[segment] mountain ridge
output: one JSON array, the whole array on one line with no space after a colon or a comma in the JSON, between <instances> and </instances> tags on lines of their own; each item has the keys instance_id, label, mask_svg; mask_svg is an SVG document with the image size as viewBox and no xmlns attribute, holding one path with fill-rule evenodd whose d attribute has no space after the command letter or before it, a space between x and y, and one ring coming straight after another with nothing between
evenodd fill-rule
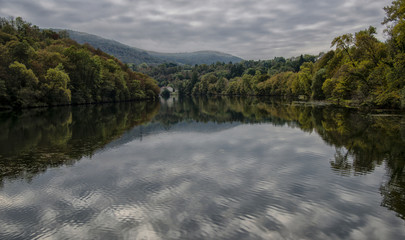
<instances>
[{"instance_id":1,"label":"mountain ridge","mask_svg":"<svg viewBox=\"0 0 405 240\"><path fill-rule=\"evenodd\" d=\"M54 31L67 31L70 38L81 44L87 43L107 53L116 57L126 63L132 63L138 65L144 63L151 65L156 65L166 63L174 63L183 65L208 64L212 64L218 62L223 62L227 63L231 62L236 63L244 60L243 59L230 54L211 50L206 50L191 52L165 53L154 51L150 51L130 46L111 39L107 39L94 34L90 34L85 32L81 32L68 29L51 29Z\"/></svg>"},{"instance_id":2,"label":"mountain ridge","mask_svg":"<svg viewBox=\"0 0 405 240\"><path fill-rule=\"evenodd\" d=\"M231 62L236 64L244 59L234 56L230 54L217 51L207 50L203 50L201 51L190 52L170 53L163 53L151 51L147 51L150 55L168 61L175 61L184 64L192 65L199 64L210 64L218 62L222 62L227 63Z\"/></svg>"}]
</instances>

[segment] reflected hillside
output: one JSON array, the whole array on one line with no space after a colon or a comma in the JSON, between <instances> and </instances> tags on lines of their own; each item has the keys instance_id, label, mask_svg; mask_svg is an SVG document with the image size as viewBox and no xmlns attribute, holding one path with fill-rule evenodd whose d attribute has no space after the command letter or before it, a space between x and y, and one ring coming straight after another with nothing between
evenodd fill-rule
<instances>
[{"instance_id":1,"label":"reflected hillside","mask_svg":"<svg viewBox=\"0 0 405 240\"><path fill-rule=\"evenodd\" d=\"M367 174L374 171L377 166L385 166L387 170L387 181L381 185L382 205L397 212L398 216L405 219L405 175L404 171L405 155L405 116L401 114L378 114L362 113L352 109L336 108L329 106L317 106L276 101L254 98L227 98L212 97L208 98L171 98L160 103L131 103L83 106L78 107L28 110L20 113L4 113L0 115L0 126L2 130L0 137L0 165L1 183L4 179L23 178L28 180L49 168L72 164L84 156L91 156L99 149L118 146L146 136L168 131L199 132L204 133L222 131L243 124L267 124L297 128L312 134L316 133L329 145L335 147L335 154L329 159L332 172L344 176L349 176Z\"/></svg>"},{"instance_id":2,"label":"reflected hillside","mask_svg":"<svg viewBox=\"0 0 405 240\"><path fill-rule=\"evenodd\" d=\"M162 100L161 104L161 108L159 113L154 120L168 126L184 121L191 121L207 123L207 122L222 123L263 123L267 122L279 125L283 125L289 121L287 121L271 114L260 106L272 106L276 109L285 107L284 104L278 101L270 102L266 102L262 99L256 98L218 97L202 97L179 98L181 99L172 98L168 100Z\"/></svg>"},{"instance_id":3,"label":"reflected hillside","mask_svg":"<svg viewBox=\"0 0 405 240\"><path fill-rule=\"evenodd\" d=\"M4 178L21 178L29 179L51 167L57 167L63 165L71 165L84 156L91 156L96 151L112 141L118 138L126 131L136 126L149 122L159 111L159 102L127 102L129 103L94 105L60 108L26 110L22 112L0 113L0 128L2 132L0 136L0 169L1 183Z\"/></svg>"},{"instance_id":4,"label":"reflected hillside","mask_svg":"<svg viewBox=\"0 0 405 240\"><path fill-rule=\"evenodd\" d=\"M187 98L185 99L171 99L162 103L161 110L154 120L159 121L169 128L178 123L184 121L227 123L269 123L276 126L286 126L299 128L303 131L318 134L327 144L335 147L336 151L334 158L330 160L331 168L337 174L344 176L364 174L374 171L375 166L386 165L389 181L383 184L380 190L383 197L382 205L397 212L400 217L405 219L405 174L404 170L405 158L405 114L378 114L362 113L353 109L337 108L330 106L318 106L280 102L267 99L219 98Z\"/></svg>"},{"instance_id":5,"label":"reflected hillside","mask_svg":"<svg viewBox=\"0 0 405 240\"><path fill-rule=\"evenodd\" d=\"M251 99L221 97L223 98L199 98L171 99L162 102L161 110L154 120L170 127L180 122L186 121L224 123L269 123L276 126L283 126L296 127L306 132L314 132L321 136L326 143L336 147L335 159L331 163L332 169L341 175L356 174L363 174L373 171L376 165L381 165L386 159L387 163L402 161L405 155L405 114L373 114L363 113L353 109L338 108L331 106L322 106L274 101L267 99L249 98ZM402 165L398 163L394 166Z\"/></svg>"},{"instance_id":6,"label":"reflected hillside","mask_svg":"<svg viewBox=\"0 0 405 240\"><path fill-rule=\"evenodd\" d=\"M363 174L374 170L375 166L382 164L385 160L389 163L397 162L394 166L400 166L405 156L405 114L373 114L363 113L353 109L337 108L330 106L320 106L272 101L268 99L258 99L230 98L224 97L222 98L199 98L171 99L162 102L161 110L154 120L168 127L184 121L224 123L270 123L276 126L282 126L297 127L306 132L315 132L322 137L324 141L330 145L335 146L336 150L335 158L331 163L332 169L341 175L354 174Z\"/></svg>"}]
</instances>

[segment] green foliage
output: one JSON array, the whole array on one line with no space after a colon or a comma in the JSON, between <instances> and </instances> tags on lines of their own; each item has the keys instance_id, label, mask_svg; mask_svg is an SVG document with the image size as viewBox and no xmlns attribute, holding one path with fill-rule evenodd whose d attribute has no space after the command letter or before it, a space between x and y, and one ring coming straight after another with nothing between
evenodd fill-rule
<instances>
[{"instance_id":1,"label":"green foliage","mask_svg":"<svg viewBox=\"0 0 405 240\"><path fill-rule=\"evenodd\" d=\"M280 95L279 90L274 89L274 91L270 92L263 91L263 83L259 88L258 84L263 82L280 73L289 72L298 72L302 65L307 64L312 70L313 66L309 64L314 62L316 57L309 55L300 55L302 56L288 59L280 57L265 61L243 61L239 63L219 63L208 65L205 64L192 66L172 64L164 64L156 66L147 66L141 65L136 68L141 71L154 77L158 81L160 86L165 86L171 83L178 90L180 95L220 95L224 94L229 95ZM312 76L309 76L309 80L302 84L306 86L304 92L310 95L310 83ZM284 88L284 86L274 86L277 88ZM291 90L287 93L291 96ZM286 93L286 90L281 91Z\"/></svg>"},{"instance_id":2,"label":"green foliage","mask_svg":"<svg viewBox=\"0 0 405 240\"><path fill-rule=\"evenodd\" d=\"M234 64L219 63L209 65L183 66L165 64L154 67L142 68L142 71L155 77L161 85L172 84L179 89L179 94L217 95L221 94L234 95L280 96L307 99L321 100L325 99L341 103L361 106L385 108L404 108L405 68L405 0L394 0L392 5L384 8L388 16L384 19L390 37L386 43L380 42L375 36L377 32L376 28L372 26L353 34L349 33L334 38L330 45L336 48L325 54L321 53L316 60L316 56L303 55L299 57L287 59L280 57L265 61L244 61Z\"/></svg>"},{"instance_id":3,"label":"green foliage","mask_svg":"<svg viewBox=\"0 0 405 240\"><path fill-rule=\"evenodd\" d=\"M405 0L396 0L391 3L393 4L384 8L386 12L386 17L383 22L383 24L387 24L387 28L386 30L390 35L392 39L391 43L394 45L394 48L404 52L405 48Z\"/></svg>"},{"instance_id":4,"label":"green foliage","mask_svg":"<svg viewBox=\"0 0 405 240\"><path fill-rule=\"evenodd\" d=\"M332 42L332 46L336 46L335 54L329 53L322 58L314 65L326 69L324 76L326 79L322 85L322 91L326 98L332 100L344 100L347 102L359 105L363 105L386 108L399 108L401 105L401 90L405 86L404 71L405 62L403 57L405 48L402 48L399 40L400 36L394 33L399 29L397 26L403 20L404 14L400 12L404 10L405 1L394 1L392 6L384 8L387 12L387 17L383 23L389 24L387 30L390 34L390 39L384 44L374 37L377 31L375 27L370 27L354 34L346 34L336 38ZM313 99L320 95L319 85L313 85L312 92ZM318 78L315 76L314 81Z\"/></svg>"},{"instance_id":5,"label":"green foliage","mask_svg":"<svg viewBox=\"0 0 405 240\"><path fill-rule=\"evenodd\" d=\"M174 86L180 95L242 95L279 96L320 100L324 99L352 105L385 108L404 108L405 68L405 0L394 0L391 5L384 8L387 16L384 21L389 38L384 44L375 37L377 30L371 26L354 34L348 33L334 38L330 45L336 49L317 56L304 55L288 59L280 57L264 61L244 61L237 63L222 63L194 65L195 66L166 63L156 66L145 64L131 67L155 78L160 86ZM148 76L130 71L127 66L110 56L88 45L80 45L51 31L41 32L37 27L25 22L20 18L13 20L0 19L0 91L1 106L49 105L55 99L54 104L98 102L105 101L117 101L144 98L156 98L160 91L154 80ZM58 87L61 98L49 95L56 89L49 84L49 79L64 79L68 88ZM62 74L67 74L70 80L65 79ZM63 68L56 69L59 63Z\"/></svg>"},{"instance_id":6,"label":"green foliage","mask_svg":"<svg viewBox=\"0 0 405 240\"><path fill-rule=\"evenodd\" d=\"M10 72L10 77L6 83L6 86L11 97L12 107L26 107L32 105L29 103L37 103L37 99L39 94L37 90L38 79L35 75L31 69L27 69L25 65L16 61L14 63L10 64L9 68Z\"/></svg>"},{"instance_id":7,"label":"green foliage","mask_svg":"<svg viewBox=\"0 0 405 240\"><path fill-rule=\"evenodd\" d=\"M325 98L324 92L322 90L322 86L326 79L326 69L324 68L320 68L315 74L312 80L312 84L311 88L312 92L312 98L316 100L321 100Z\"/></svg>"},{"instance_id":8,"label":"green foliage","mask_svg":"<svg viewBox=\"0 0 405 240\"><path fill-rule=\"evenodd\" d=\"M153 79L143 74L133 72L124 64L115 58L95 49L87 44L81 45L68 38L68 34L64 32L57 33L50 30L41 30L30 23L25 22L22 18L10 19L0 18L0 108L11 108L58 105L103 102L122 101L148 98L153 99L159 96L159 88Z\"/></svg>"},{"instance_id":9,"label":"green foliage","mask_svg":"<svg viewBox=\"0 0 405 240\"><path fill-rule=\"evenodd\" d=\"M63 104L69 104L71 100L71 91L67 87L70 80L69 76L64 70L62 64L59 64L56 68L52 68L48 69L43 86L46 96L47 103L52 106L54 103Z\"/></svg>"},{"instance_id":10,"label":"green foliage","mask_svg":"<svg viewBox=\"0 0 405 240\"><path fill-rule=\"evenodd\" d=\"M311 96L312 74L313 70L313 64L311 63L307 63L303 65L302 65L299 72L298 73L298 89L296 92L296 94L301 95Z\"/></svg>"}]
</instances>

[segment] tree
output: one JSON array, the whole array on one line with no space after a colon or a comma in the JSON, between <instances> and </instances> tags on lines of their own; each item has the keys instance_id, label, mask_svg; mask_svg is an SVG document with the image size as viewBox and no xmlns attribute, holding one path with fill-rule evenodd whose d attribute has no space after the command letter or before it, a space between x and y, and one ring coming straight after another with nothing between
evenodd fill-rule
<instances>
[{"instance_id":1,"label":"tree","mask_svg":"<svg viewBox=\"0 0 405 240\"><path fill-rule=\"evenodd\" d=\"M69 104L71 101L71 92L67 87L70 80L68 74L64 71L63 66L60 64L55 68L48 69L47 73L45 77L45 85L44 83L46 101L50 105Z\"/></svg>"},{"instance_id":2,"label":"tree","mask_svg":"<svg viewBox=\"0 0 405 240\"><path fill-rule=\"evenodd\" d=\"M398 47L401 51L405 51L405 0L394 0L391 5L384 8L386 12L386 17L385 17L383 22L382 23L387 25L387 29L386 30L390 35L396 47Z\"/></svg>"},{"instance_id":3,"label":"tree","mask_svg":"<svg viewBox=\"0 0 405 240\"><path fill-rule=\"evenodd\" d=\"M12 73L13 73L14 81L9 81L10 83L10 87L14 89L18 90L25 87L34 88L38 83L38 79L35 75L31 69L27 69L27 68L24 64L17 61L13 62L15 63L10 64L9 68Z\"/></svg>"},{"instance_id":4,"label":"tree","mask_svg":"<svg viewBox=\"0 0 405 240\"><path fill-rule=\"evenodd\" d=\"M160 90L155 81L148 76L131 71L128 66L115 58L94 48L87 44L81 45L74 41L66 38L68 34L58 34L51 30L41 30L36 26L25 22L22 17L7 19L0 17L0 107L17 107L41 106L76 103L83 103L107 101L118 101L132 99L156 98Z\"/></svg>"},{"instance_id":5,"label":"tree","mask_svg":"<svg viewBox=\"0 0 405 240\"><path fill-rule=\"evenodd\" d=\"M97 83L100 77L100 67L95 60L91 57L91 53L87 50L82 48L78 48L71 46L65 50L63 54L68 57L68 63L65 67L66 71L70 77L70 88L72 92L72 102L75 103L96 102L96 92ZM115 66L110 67L115 69Z\"/></svg>"},{"instance_id":6,"label":"tree","mask_svg":"<svg viewBox=\"0 0 405 240\"><path fill-rule=\"evenodd\" d=\"M375 67L376 66L377 66L380 60L386 57L386 52L385 45L377 40L375 37L375 35L377 32L375 27L371 26L369 28L362 31L360 31L355 34L355 38L354 43L356 47L357 56L358 55L360 55L360 58L367 60L371 59Z\"/></svg>"},{"instance_id":7,"label":"tree","mask_svg":"<svg viewBox=\"0 0 405 240\"><path fill-rule=\"evenodd\" d=\"M24 40L24 41L21 42L19 41L14 40L12 41L7 42L6 46L8 47L9 51L14 59L22 63L27 64L29 59L33 56L34 51L32 47L30 46L28 42Z\"/></svg>"},{"instance_id":8,"label":"tree","mask_svg":"<svg viewBox=\"0 0 405 240\"><path fill-rule=\"evenodd\" d=\"M38 93L37 89L38 79L35 75L31 69L27 69L25 65L16 61L14 63L10 64L9 68L11 72L12 80L8 81L6 86L9 91L11 96L12 104L15 106L24 107L37 105L38 101Z\"/></svg>"},{"instance_id":9,"label":"tree","mask_svg":"<svg viewBox=\"0 0 405 240\"><path fill-rule=\"evenodd\" d=\"M322 86L326 79L326 70L323 68L316 72L312 80L312 84L311 88L312 92L312 99L319 100L324 99L325 97L324 93L322 90Z\"/></svg>"},{"instance_id":10,"label":"tree","mask_svg":"<svg viewBox=\"0 0 405 240\"><path fill-rule=\"evenodd\" d=\"M215 87L215 88L217 92L217 94L223 94L226 89L228 84L228 80L224 77L222 77L216 82Z\"/></svg>"},{"instance_id":11,"label":"tree","mask_svg":"<svg viewBox=\"0 0 405 240\"><path fill-rule=\"evenodd\" d=\"M336 49L341 50L345 52L349 58L351 62L354 67L356 66L354 61L351 55L350 50L353 45L354 41L353 35L349 33L350 34L345 34L341 36L337 37L332 41L331 46L332 47L336 46Z\"/></svg>"},{"instance_id":12,"label":"tree","mask_svg":"<svg viewBox=\"0 0 405 240\"><path fill-rule=\"evenodd\" d=\"M311 94L312 77L313 65L311 62L307 62L302 65L298 74L298 83L299 81L298 93L299 95L303 95L310 96Z\"/></svg>"}]
</instances>

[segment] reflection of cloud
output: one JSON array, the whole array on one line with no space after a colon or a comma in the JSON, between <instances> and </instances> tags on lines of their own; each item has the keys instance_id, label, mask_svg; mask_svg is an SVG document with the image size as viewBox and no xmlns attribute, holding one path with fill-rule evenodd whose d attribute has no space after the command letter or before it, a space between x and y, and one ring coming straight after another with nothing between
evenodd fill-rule
<instances>
[{"instance_id":1,"label":"reflection of cloud","mask_svg":"<svg viewBox=\"0 0 405 240\"><path fill-rule=\"evenodd\" d=\"M365 176L341 177L330 170L329 160L335 152L333 147L325 145L318 135L305 133L297 129L260 124L256 125L242 125L222 131L209 133L174 131L148 135L140 142L136 140L98 153L89 158L82 159L75 166L50 170L34 178L31 183L6 181L0 193L0 238L16 235L35 237L39 232L44 231L43 237L85 239L100 235L104 238L153 239L278 239L340 239L380 237L405 235L402 221L384 208L380 206L379 181L384 174L383 168ZM378 225L379 235L358 235L364 231L370 233ZM27 211L35 217L25 221Z\"/></svg>"},{"instance_id":2,"label":"reflection of cloud","mask_svg":"<svg viewBox=\"0 0 405 240\"><path fill-rule=\"evenodd\" d=\"M319 1L273 0L247 1L237 0L219 1L215 0L197 1L169 1L157 0L115 1L110 0L80 1L43 0L39 1L17 0L10 1L0 0L0 16L6 16L11 15L24 17L42 27L65 28L87 32L114 39L135 47L164 52L175 52L205 50L215 50L224 51L248 59L267 59L277 56L294 56L305 53L317 54L321 51L327 51L333 38L348 32L361 30L373 25L382 30L380 23L384 17L383 7L390 4L392 0L344 0L340 1L328 0Z\"/></svg>"}]
</instances>

